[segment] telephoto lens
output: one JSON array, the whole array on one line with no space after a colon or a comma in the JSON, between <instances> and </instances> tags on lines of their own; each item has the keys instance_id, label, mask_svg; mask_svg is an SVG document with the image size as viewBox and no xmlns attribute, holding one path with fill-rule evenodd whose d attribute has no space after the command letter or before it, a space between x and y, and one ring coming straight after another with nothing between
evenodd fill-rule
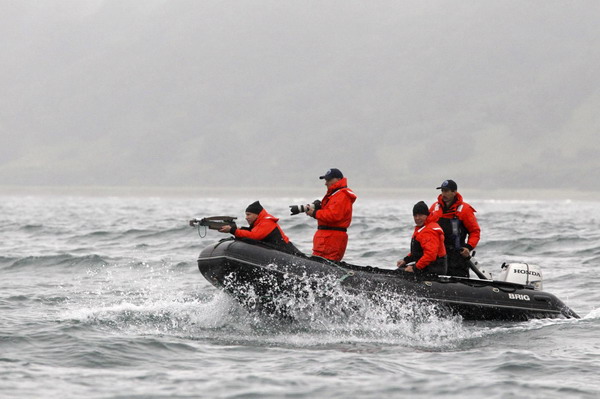
<instances>
[{"instance_id":1,"label":"telephoto lens","mask_svg":"<svg viewBox=\"0 0 600 399\"><path fill-rule=\"evenodd\" d=\"M306 212L308 209L308 205L291 205L289 206L291 214L292 215L296 215L300 213Z\"/></svg>"}]
</instances>

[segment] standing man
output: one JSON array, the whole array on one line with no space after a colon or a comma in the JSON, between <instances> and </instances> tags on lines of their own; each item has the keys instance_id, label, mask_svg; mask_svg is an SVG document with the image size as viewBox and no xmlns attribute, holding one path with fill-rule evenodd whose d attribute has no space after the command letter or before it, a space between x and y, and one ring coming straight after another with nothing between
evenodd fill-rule
<instances>
[{"instance_id":1,"label":"standing man","mask_svg":"<svg viewBox=\"0 0 600 399\"><path fill-rule=\"evenodd\" d=\"M348 239L347 230L351 223L352 217L352 206L357 197L347 186L347 180L339 169L333 168L327 171L320 179L324 179L327 191L321 202L321 207L316 209L313 203L305 213L317 219L318 224L318 228L313 238L313 255L318 256L335 261L341 261L345 253Z\"/></svg>"},{"instance_id":2,"label":"standing man","mask_svg":"<svg viewBox=\"0 0 600 399\"><path fill-rule=\"evenodd\" d=\"M246 208L245 214L245 218L249 225L248 229L244 227L239 228L226 225L220 228L219 232L232 234L237 238L246 238L264 242L281 251L292 253L299 253L300 251L294 246L278 224L279 219L269 214L262 206L259 201L255 201Z\"/></svg>"},{"instance_id":3,"label":"standing man","mask_svg":"<svg viewBox=\"0 0 600 399\"><path fill-rule=\"evenodd\" d=\"M419 278L434 277L438 275L445 275L447 272L447 266L446 251L444 243L444 234L442 228L436 223L431 221L428 217L430 213L425 202L421 201L413 206L413 215L415 226L410 245L410 253L405 257L397 262L398 268L405 267L404 272L409 273L414 273L415 278ZM414 266L408 264L416 261Z\"/></svg>"},{"instance_id":4,"label":"standing man","mask_svg":"<svg viewBox=\"0 0 600 399\"><path fill-rule=\"evenodd\" d=\"M437 202L431 206L430 210L431 216L431 221L436 222L440 225L444 232L445 238L445 245L448 258L448 274L454 276L465 277L469 277L469 266L467 262L471 252L476 246L480 239L480 229L475 214L476 210L462 200L464 199L457 190L457 183L452 180L446 180L436 189L441 189L441 193L438 197Z\"/></svg>"}]
</instances>

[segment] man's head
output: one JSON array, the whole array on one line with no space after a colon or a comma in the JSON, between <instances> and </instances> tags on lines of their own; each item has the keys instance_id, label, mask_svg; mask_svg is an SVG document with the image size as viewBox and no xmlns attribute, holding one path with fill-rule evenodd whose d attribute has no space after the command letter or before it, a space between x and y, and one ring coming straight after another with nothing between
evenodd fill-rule
<instances>
[{"instance_id":1,"label":"man's head","mask_svg":"<svg viewBox=\"0 0 600 399\"><path fill-rule=\"evenodd\" d=\"M325 180L325 184L328 188L339 181L339 180L343 178L343 174L342 173L339 169L335 168L331 168L322 176L318 177Z\"/></svg>"},{"instance_id":2,"label":"man's head","mask_svg":"<svg viewBox=\"0 0 600 399\"><path fill-rule=\"evenodd\" d=\"M413 208L413 217L416 225L420 227L424 225L427 218L429 214L429 210L427 205L424 201L420 201L414 205Z\"/></svg>"},{"instance_id":3,"label":"man's head","mask_svg":"<svg viewBox=\"0 0 600 399\"><path fill-rule=\"evenodd\" d=\"M442 201L443 199L444 203L449 204L453 202L456 196L457 190L457 184L455 181L451 180L445 180L440 186L435 189L441 189Z\"/></svg>"},{"instance_id":4,"label":"man's head","mask_svg":"<svg viewBox=\"0 0 600 399\"><path fill-rule=\"evenodd\" d=\"M255 201L247 207L245 212L246 214L245 220L246 219L249 225L252 225L256 220L261 211L264 209L260 203L259 201Z\"/></svg>"}]
</instances>

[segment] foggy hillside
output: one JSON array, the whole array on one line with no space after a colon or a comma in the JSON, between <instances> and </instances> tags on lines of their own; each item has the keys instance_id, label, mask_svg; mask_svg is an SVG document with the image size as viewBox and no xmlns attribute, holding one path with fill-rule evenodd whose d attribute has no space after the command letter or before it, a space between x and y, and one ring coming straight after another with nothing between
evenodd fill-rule
<instances>
[{"instance_id":1,"label":"foggy hillside","mask_svg":"<svg viewBox=\"0 0 600 399\"><path fill-rule=\"evenodd\" d=\"M378 187L418 187L435 185L450 177L470 187L597 189L600 172L600 87L600 1L498 1L364 2L330 1L285 2L273 1L0 1L0 83L2 87L0 126L0 185L263 186L305 186L319 184L317 177L330 167L340 167L355 185Z\"/></svg>"}]
</instances>

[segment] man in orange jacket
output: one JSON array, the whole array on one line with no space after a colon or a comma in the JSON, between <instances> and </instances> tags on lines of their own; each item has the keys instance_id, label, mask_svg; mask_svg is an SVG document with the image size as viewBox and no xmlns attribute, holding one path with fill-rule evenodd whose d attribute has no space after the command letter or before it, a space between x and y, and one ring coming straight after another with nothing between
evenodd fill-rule
<instances>
[{"instance_id":1,"label":"man in orange jacket","mask_svg":"<svg viewBox=\"0 0 600 399\"><path fill-rule=\"evenodd\" d=\"M477 245L480 239L480 230L475 213L475 209L465 202L458 191L456 182L452 180L446 180L436 189L441 189L441 193L438 197L437 202L431 206L430 210L431 216L431 220L436 222L440 225L444 232L446 249L448 256L448 274L461 277L469 277L469 266L467 262L471 252Z\"/></svg>"},{"instance_id":2,"label":"man in orange jacket","mask_svg":"<svg viewBox=\"0 0 600 399\"><path fill-rule=\"evenodd\" d=\"M318 228L313 238L313 255L318 256L335 261L341 261L345 253L348 241L347 228L350 226L352 218L352 207L357 197L347 186L347 180L339 169L333 168L327 171L320 179L324 179L327 191L321 202L321 207L317 209L312 204L305 213L317 219L318 224Z\"/></svg>"},{"instance_id":3,"label":"man in orange jacket","mask_svg":"<svg viewBox=\"0 0 600 399\"><path fill-rule=\"evenodd\" d=\"M422 278L433 277L439 275L445 275L447 271L447 267L446 252L444 244L444 234L442 228L436 223L431 221L429 217L429 211L425 202L421 201L413 206L413 217L415 222L415 226L411 241L410 252L407 256L397 262L399 268L405 267L404 272L409 273L414 273L415 278ZM416 261L414 266L408 264Z\"/></svg>"},{"instance_id":4,"label":"man in orange jacket","mask_svg":"<svg viewBox=\"0 0 600 399\"><path fill-rule=\"evenodd\" d=\"M272 216L263 208L259 201L255 201L246 208L245 218L249 225L249 228L238 228L234 225L233 227L228 225L224 226L219 229L220 232L233 234L237 238L246 238L264 242L277 249L285 252L294 253L301 252L294 246L278 224L279 219Z\"/></svg>"}]
</instances>

